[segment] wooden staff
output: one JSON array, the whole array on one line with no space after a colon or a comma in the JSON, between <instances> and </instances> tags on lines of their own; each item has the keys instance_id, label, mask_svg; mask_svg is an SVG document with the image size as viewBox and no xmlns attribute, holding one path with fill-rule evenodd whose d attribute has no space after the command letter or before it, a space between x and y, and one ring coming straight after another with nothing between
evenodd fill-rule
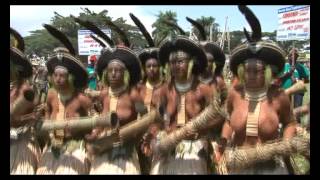
<instances>
[{"instance_id":1,"label":"wooden staff","mask_svg":"<svg viewBox=\"0 0 320 180\"><path fill-rule=\"evenodd\" d=\"M292 67L296 68L295 67L295 50L294 52L295 48L295 42L293 39L292 44L292 48L293 46L292 50L291 59L292 57L291 66ZM293 93L289 93L291 94L289 95L291 98L291 104L293 108L294 106L294 98ZM291 79L295 79L294 75L294 71L291 75Z\"/></svg>"},{"instance_id":2,"label":"wooden staff","mask_svg":"<svg viewBox=\"0 0 320 180\"><path fill-rule=\"evenodd\" d=\"M275 142L269 143L261 144L251 147L246 147L235 149L226 150L224 153L222 158L218 166L218 171L223 174L225 174L229 172L238 171L252 166L259 162L264 162L274 158L276 156L289 156L296 153L300 153L308 157L310 156L310 137L305 137L297 136L287 140L279 140Z\"/></svg>"},{"instance_id":3,"label":"wooden staff","mask_svg":"<svg viewBox=\"0 0 320 180\"><path fill-rule=\"evenodd\" d=\"M147 114L146 114L140 118L125 125L120 128L121 129L115 130L110 130L108 131L106 136L103 137L88 143L88 146L90 150L90 153L95 154L100 154L116 146L127 143L131 140L135 139L137 135L143 134L152 123L159 121L163 118L161 118L162 114L161 111L156 110L152 110Z\"/></svg>"},{"instance_id":4,"label":"wooden staff","mask_svg":"<svg viewBox=\"0 0 320 180\"><path fill-rule=\"evenodd\" d=\"M64 121L46 120L42 121L38 121L36 125L35 126L36 132L41 133L39 134L53 130L63 129L67 128L71 130L75 130L79 131L84 130L90 130L96 127L115 127L118 123L118 121L117 116L115 112L111 112L107 114L107 115L95 117L83 117L75 119L71 119Z\"/></svg>"},{"instance_id":5,"label":"wooden staff","mask_svg":"<svg viewBox=\"0 0 320 180\"><path fill-rule=\"evenodd\" d=\"M164 154L168 152L172 149L176 147L176 145L191 134L194 134L199 131L208 128L209 123L211 128L212 127L224 121L227 115L220 103L220 99L219 95L216 95L213 101L196 117L191 120L182 127L176 130L160 140L160 142L156 145L155 150L156 153Z\"/></svg>"}]
</instances>

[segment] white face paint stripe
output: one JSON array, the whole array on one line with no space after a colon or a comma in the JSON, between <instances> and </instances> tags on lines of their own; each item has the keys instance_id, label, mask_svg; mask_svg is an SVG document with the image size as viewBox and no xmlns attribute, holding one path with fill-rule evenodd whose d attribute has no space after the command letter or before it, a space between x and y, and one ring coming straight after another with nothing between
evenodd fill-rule
<instances>
[{"instance_id":1,"label":"white face paint stripe","mask_svg":"<svg viewBox=\"0 0 320 180\"><path fill-rule=\"evenodd\" d=\"M66 71L68 73L69 73L68 69L66 67L62 66L56 66L54 70L55 72L58 68L59 69Z\"/></svg>"},{"instance_id":2,"label":"white face paint stripe","mask_svg":"<svg viewBox=\"0 0 320 180\"><path fill-rule=\"evenodd\" d=\"M117 59L113 59L115 60L111 60L109 64L114 63L118 64L125 68L125 64L119 60Z\"/></svg>"}]
</instances>

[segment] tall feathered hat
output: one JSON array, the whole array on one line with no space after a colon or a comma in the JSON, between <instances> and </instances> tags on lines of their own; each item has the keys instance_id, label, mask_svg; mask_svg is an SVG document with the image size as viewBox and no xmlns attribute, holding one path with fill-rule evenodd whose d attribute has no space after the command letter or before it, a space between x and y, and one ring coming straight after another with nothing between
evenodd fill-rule
<instances>
[{"instance_id":1,"label":"tall feathered hat","mask_svg":"<svg viewBox=\"0 0 320 180\"><path fill-rule=\"evenodd\" d=\"M124 64L128 70L129 71L130 79L129 85L131 86L137 83L141 79L140 66L137 55L130 49L128 48L130 45L128 38L127 38L125 33L119 28L117 27L113 27L115 26L112 22L108 22L107 24L111 25L113 29L118 29L115 31L117 31L122 39L122 40L126 45L128 47L114 47L115 45L114 43L109 37L90 21L84 21L74 17L75 21L81 25L85 27L94 33L98 35L98 37L92 36L101 46L106 47L106 43L108 43L111 48L109 49L105 49L101 54L96 65L96 71L99 77L99 79L102 79L102 75L104 70L112 60L116 59L119 60L124 63Z\"/></svg>"},{"instance_id":2,"label":"tall feathered hat","mask_svg":"<svg viewBox=\"0 0 320 180\"><path fill-rule=\"evenodd\" d=\"M130 48L131 46L131 45L126 33L110 20L109 19L105 19L105 22L107 26L108 26L118 34L121 40L124 44L126 47Z\"/></svg>"},{"instance_id":3,"label":"tall feathered hat","mask_svg":"<svg viewBox=\"0 0 320 180\"><path fill-rule=\"evenodd\" d=\"M116 59L120 61L125 65L128 70L130 78L129 86L132 86L139 82L141 78L141 71L140 66L137 55L130 49L128 48L130 45L129 41L124 32L118 27L111 22L108 21L107 23L113 29L118 32L122 40L127 47L114 47L115 45L113 41L109 37L90 21L84 21L77 18L74 18L76 22L90 30L99 37L92 36L101 46L106 47L107 43L113 48L103 50L96 64L96 71L100 79L102 79L103 71L112 60Z\"/></svg>"},{"instance_id":4,"label":"tall feathered hat","mask_svg":"<svg viewBox=\"0 0 320 180\"><path fill-rule=\"evenodd\" d=\"M216 43L207 41L207 38L204 27L198 22L188 17L186 17L187 21L188 21L198 30L199 34L199 35L198 39L200 40L200 44L206 53L208 53L212 55L214 59L212 60L215 62L216 66L215 70L215 74L220 74L222 73L226 58L224 53L223 51Z\"/></svg>"},{"instance_id":5,"label":"tall feathered hat","mask_svg":"<svg viewBox=\"0 0 320 180\"><path fill-rule=\"evenodd\" d=\"M255 58L259 59L263 61L267 64L271 65L275 68L271 68L274 74L278 74L283 69L285 61L285 53L276 43L269 41L264 41L260 38L262 37L260 22L254 14L248 7L243 5L239 5L238 7L240 11L245 17L249 24L252 30L252 35L250 35L244 27L244 33L246 37L247 41L241 44L232 50L231 54L230 63L230 68L233 73L237 76L237 69L238 65L242 63L246 60L250 58Z\"/></svg>"},{"instance_id":6,"label":"tall feathered hat","mask_svg":"<svg viewBox=\"0 0 320 180\"><path fill-rule=\"evenodd\" d=\"M103 52L108 50L107 47L113 47L115 44L113 40L106 34L93 23L87 20L82 20L73 16L72 17L77 23L91 31L93 33L97 35L97 36L92 35L94 34L90 34L90 37L94 39L97 42L103 47L102 52L103 54Z\"/></svg>"},{"instance_id":7,"label":"tall feathered hat","mask_svg":"<svg viewBox=\"0 0 320 180\"><path fill-rule=\"evenodd\" d=\"M12 28L10 28L10 34L13 35L15 42L14 46L12 47L10 47L10 62L17 66L19 66L19 68L17 68L18 72L18 76L23 78L27 78L31 76L32 74L32 66L30 62L27 58L24 53L25 46L23 37L14 29Z\"/></svg>"},{"instance_id":8,"label":"tall feathered hat","mask_svg":"<svg viewBox=\"0 0 320 180\"><path fill-rule=\"evenodd\" d=\"M181 51L185 52L190 55L193 59L193 63L194 63L192 71L193 74L199 74L199 73L204 71L207 66L207 58L204 51L202 49L197 42L194 41L185 36L181 36L179 35L173 38L169 38L163 41L161 45L160 44L159 57L160 61L163 66L169 61L170 54L174 52Z\"/></svg>"},{"instance_id":9,"label":"tall feathered hat","mask_svg":"<svg viewBox=\"0 0 320 180\"><path fill-rule=\"evenodd\" d=\"M157 60L160 64L158 55L159 51L159 48L156 48L155 45L154 41L151 36L148 32L144 25L142 23L135 15L131 13L129 14L131 18L136 25L140 30L147 41L149 46L141 51L138 56L140 61L143 68L145 67L145 64L147 60L152 58Z\"/></svg>"},{"instance_id":10,"label":"tall feathered hat","mask_svg":"<svg viewBox=\"0 0 320 180\"><path fill-rule=\"evenodd\" d=\"M54 50L54 55L48 59L46 66L47 66L48 71L49 75L52 75L54 71L57 66L61 66L66 67L70 74L71 73L74 77L74 86L79 89L83 88L87 85L88 75L84 66L75 56L75 51L71 43L65 35L54 27L50 25L46 24L44 24L45 29L54 37L60 41L65 47L59 47Z\"/></svg>"},{"instance_id":11,"label":"tall feathered hat","mask_svg":"<svg viewBox=\"0 0 320 180\"><path fill-rule=\"evenodd\" d=\"M161 64L164 65L169 61L170 54L174 52L181 51L185 52L195 59L193 59L193 64L192 73L194 74L198 74L206 69L207 65L207 58L205 53L197 42L188 38L186 34L182 28L178 25L170 21L163 21L167 24L180 33L181 34L175 37L169 37L160 43L159 58Z\"/></svg>"},{"instance_id":12,"label":"tall feathered hat","mask_svg":"<svg viewBox=\"0 0 320 180\"><path fill-rule=\"evenodd\" d=\"M104 70L112 60L116 60L115 59L120 61L124 64L128 71L130 76L129 86L133 86L138 83L141 79L141 70L138 58L136 54L130 49L126 47L116 47L111 50L107 51L104 52L100 57L96 65L96 70L101 80L102 78L103 72Z\"/></svg>"}]
</instances>

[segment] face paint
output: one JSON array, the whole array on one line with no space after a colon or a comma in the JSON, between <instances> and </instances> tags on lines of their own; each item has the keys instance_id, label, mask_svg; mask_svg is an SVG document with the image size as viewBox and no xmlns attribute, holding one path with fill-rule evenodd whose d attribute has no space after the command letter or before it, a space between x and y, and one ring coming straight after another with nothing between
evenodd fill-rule
<instances>
[{"instance_id":1,"label":"face paint","mask_svg":"<svg viewBox=\"0 0 320 180\"><path fill-rule=\"evenodd\" d=\"M107 77L108 86L109 84L112 87L118 87L122 86L125 82L125 71L126 69L123 63L118 60L112 60L108 65L106 69Z\"/></svg>"},{"instance_id":2,"label":"face paint","mask_svg":"<svg viewBox=\"0 0 320 180\"><path fill-rule=\"evenodd\" d=\"M60 66L57 66L54 71L53 76L52 74L53 83L54 87L59 91L64 91L71 87L69 83L69 74L68 70L64 67Z\"/></svg>"},{"instance_id":3,"label":"face paint","mask_svg":"<svg viewBox=\"0 0 320 180\"><path fill-rule=\"evenodd\" d=\"M159 65L156 59L152 58L150 59L148 59L145 64L145 69L148 80L154 81L158 79L159 79L160 74Z\"/></svg>"},{"instance_id":4,"label":"face paint","mask_svg":"<svg viewBox=\"0 0 320 180\"><path fill-rule=\"evenodd\" d=\"M244 65L244 79L245 87L251 89L256 89L263 88L265 85L265 66L263 62L255 59L250 59L246 61Z\"/></svg>"}]
</instances>

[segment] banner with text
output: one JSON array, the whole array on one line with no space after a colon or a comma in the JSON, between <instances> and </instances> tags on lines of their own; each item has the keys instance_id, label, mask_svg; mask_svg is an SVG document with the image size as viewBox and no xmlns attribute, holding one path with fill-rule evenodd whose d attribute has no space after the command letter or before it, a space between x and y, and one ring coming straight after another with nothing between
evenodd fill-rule
<instances>
[{"instance_id":1,"label":"banner with text","mask_svg":"<svg viewBox=\"0 0 320 180\"><path fill-rule=\"evenodd\" d=\"M297 5L279 9L278 12L278 22L277 37L277 41L299 40L306 40L310 38L310 5Z\"/></svg>"},{"instance_id":2,"label":"banner with text","mask_svg":"<svg viewBox=\"0 0 320 180\"><path fill-rule=\"evenodd\" d=\"M90 34L94 34L89 30L78 30L78 43L79 55L91 55L95 54L96 55L100 55L100 51L101 51L103 47L97 42L92 38L91 38ZM102 29L102 31L110 37L111 37L111 30L109 29Z\"/></svg>"}]
</instances>

